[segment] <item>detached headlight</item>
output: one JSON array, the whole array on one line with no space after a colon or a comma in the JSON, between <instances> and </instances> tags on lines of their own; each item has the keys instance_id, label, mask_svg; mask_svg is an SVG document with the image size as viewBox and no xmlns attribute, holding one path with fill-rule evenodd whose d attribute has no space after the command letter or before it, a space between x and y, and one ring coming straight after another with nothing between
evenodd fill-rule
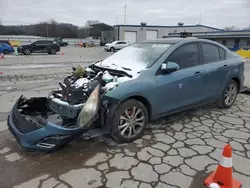
<instances>
[{"instance_id":1,"label":"detached headlight","mask_svg":"<svg viewBox=\"0 0 250 188\"><path fill-rule=\"evenodd\" d=\"M91 94L90 96L86 102L79 115L78 114L77 125L78 126L82 128L88 128L92 125L90 123L92 119L93 119L97 112L99 108L100 89L100 84L98 84Z\"/></svg>"}]
</instances>

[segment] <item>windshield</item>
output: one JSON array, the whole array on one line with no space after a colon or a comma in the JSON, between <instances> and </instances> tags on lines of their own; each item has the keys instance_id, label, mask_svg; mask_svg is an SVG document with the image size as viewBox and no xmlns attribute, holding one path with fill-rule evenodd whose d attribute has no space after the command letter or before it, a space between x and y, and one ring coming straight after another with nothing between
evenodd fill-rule
<instances>
[{"instance_id":1,"label":"windshield","mask_svg":"<svg viewBox=\"0 0 250 188\"><path fill-rule=\"evenodd\" d=\"M165 44L143 43L139 43L137 44L133 44L119 51L113 55L104 60L101 64L102 65L110 66L115 64L117 66L129 68L131 69L136 66L137 67L144 68L148 65L156 61L171 45L172 44Z\"/></svg>"}]
</instances>

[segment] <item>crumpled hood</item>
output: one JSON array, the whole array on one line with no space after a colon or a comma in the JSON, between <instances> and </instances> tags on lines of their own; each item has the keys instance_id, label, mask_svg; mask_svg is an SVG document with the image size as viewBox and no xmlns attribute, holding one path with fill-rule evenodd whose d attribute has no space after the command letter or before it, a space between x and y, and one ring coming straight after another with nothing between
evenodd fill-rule
<instances>
[{"instance_id":1,"label":"crumpled hood","mask_svg":"<svg viewBox=\"0 0 250 188\"><path fill-rule=\"evenodd\" d=\"M99 62L95 64L96 66L103 67L109 69L111 69L125 72L132 76L133 78L138 76L141 71L145 69L145 66L141 65L142 64L137 64L133 63L133 61L128 62L128 61L119 60L119 62L110 60L111 59L106 59L104 60Z\"/></svg>"}]
</instances>

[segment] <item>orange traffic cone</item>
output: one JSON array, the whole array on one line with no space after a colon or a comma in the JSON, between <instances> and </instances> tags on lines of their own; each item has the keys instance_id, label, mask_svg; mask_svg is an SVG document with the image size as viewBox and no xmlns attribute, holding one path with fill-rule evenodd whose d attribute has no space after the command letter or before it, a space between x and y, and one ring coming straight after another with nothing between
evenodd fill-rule
<instances>
[{"instance_id":1,"label":"orange traffic cone","mask_svg":"<svg viewBox=\"0 0 250 188\"><path fill-rule=\"evenodd\" d=\"M2 53L0 56L1 59L4 59L4 55Z\"/></svg>"},{"instance_id":2,"label":"orange traffic cone","mask_svg":"<svg viewBox=\"0 0 250 188\"><path fill-rule=\"evenodd\" d=\"M239 188L241 187L241 183L233 178L232 159L232 149L230 145L228 143L224 148L222 155L222 158L218 166L216 171L211 174L210 175L204 182L204 184L210 188Z\"/></svg>"},{"instance_id":3,"label":"orange traffic cone","mask_svg":"<svg viewBox=\"0 0 250 188\"><path fill-rule=\"evenodd\" d=\"M62 51L61 55L63 56L64 54Z\"/></svg>"}]
</instances>

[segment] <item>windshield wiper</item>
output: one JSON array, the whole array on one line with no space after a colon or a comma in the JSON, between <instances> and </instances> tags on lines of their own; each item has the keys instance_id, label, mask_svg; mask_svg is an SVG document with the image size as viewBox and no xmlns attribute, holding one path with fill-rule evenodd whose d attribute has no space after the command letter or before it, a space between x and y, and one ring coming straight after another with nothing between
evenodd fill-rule
<instances>
[{"instance_id":1,"label":"windshield wiper","mask_svg":"<svg viewBox=\"0 0 250 188\"><path fill-rule=\"evenodd\" d=\"M114 72L112 73L116 74L118 73L123 75L125 76L129 76L128 77L132 78L132 75L125 71L121 70L113 69L109 67L98 66L94 64L92 64L90 68L91 68L96 71L100 71L107 70L110 72Z\"/></svg>"},{"instance_id":2,"label":"windshield wiper","mask_svg":"<svg viewBox=\"0 0 250 188\"><path fill-rule=\"evenodd\" d=\"M120 68L123 68L124 70L133 71L129 68L123 67Z\"/></svg>"},{"instance_id":3,"label":"windshield wiper","mask_svg":"<svg viewBox=\"0 0 250 188\"><path fill-rule=\"evenodd\" d=\"M128 68L116 65L117 64L111 64L117 67L119 67L125 70L132 71L130 68Z\"/></svg>"}]
</instances>

